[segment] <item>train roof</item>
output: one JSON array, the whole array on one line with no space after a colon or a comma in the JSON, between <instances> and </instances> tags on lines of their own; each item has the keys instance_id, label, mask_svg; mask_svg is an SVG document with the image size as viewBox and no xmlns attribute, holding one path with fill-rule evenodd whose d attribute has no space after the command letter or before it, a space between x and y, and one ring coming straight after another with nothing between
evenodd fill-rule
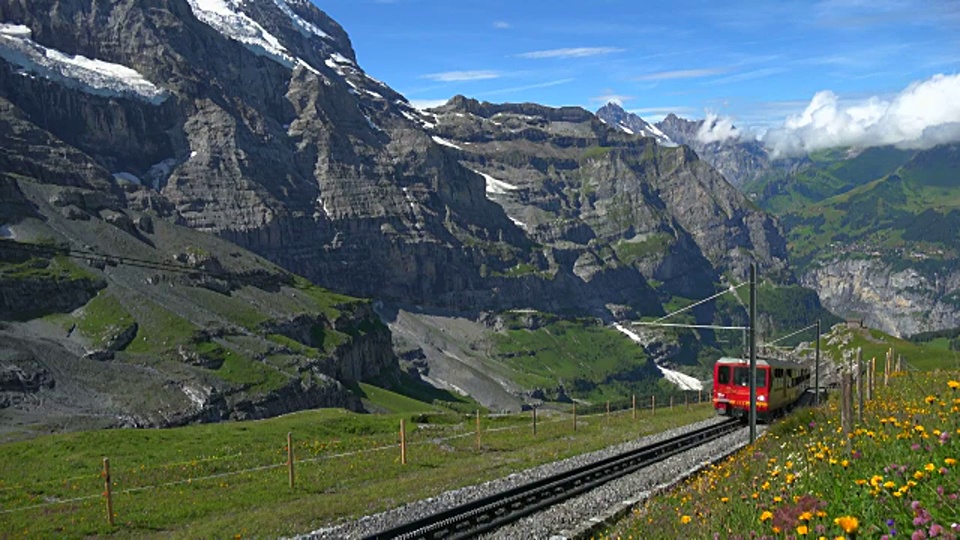
<instances>
[{"instance_id":1,"label":"train roof","mask_svg":"<svg viewBox=\"0 0 960 540\"><path fill-rule=\"evenodd\" d=\"M775 359L767 358L757 358L757 366L770 366L776 368L792 369L803 368L805 367L798 363ZM741 365L749 365L749 359L727 357L723 357L717 360L716 364Z\"/></svg>"}]
</instances>

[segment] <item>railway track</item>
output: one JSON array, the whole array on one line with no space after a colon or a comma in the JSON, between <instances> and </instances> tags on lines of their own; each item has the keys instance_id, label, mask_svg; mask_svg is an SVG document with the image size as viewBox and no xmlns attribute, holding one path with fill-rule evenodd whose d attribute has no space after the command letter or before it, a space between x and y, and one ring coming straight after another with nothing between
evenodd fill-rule
<instances>
[{"instance_id":1,"label":"railway track","mask_svg":"<svg viewBox=\"0 0 960 540\"><path fill-rule=\"evenodd\" d=\"M492 531L550 506L571 498L617 478L627 475L740 429L743 425L738 419L731 420L703 428L549 477L520 486L367 536L363 540L411 540L448 538L453 539L471 538Z\"/></svg>"}]
</instances>

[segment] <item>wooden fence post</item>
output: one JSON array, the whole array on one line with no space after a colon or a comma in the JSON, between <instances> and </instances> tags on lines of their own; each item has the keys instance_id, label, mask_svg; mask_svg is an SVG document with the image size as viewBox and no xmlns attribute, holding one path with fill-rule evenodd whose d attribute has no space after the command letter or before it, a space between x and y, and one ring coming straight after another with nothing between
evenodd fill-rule
<instances>
[{"instance_id":1,"label":"wooden fence post","mask_svg":"<svg viewBox=\"0 0 960 540\"><path fill-rule=\"evenodd\" d=\"M684 405L685 409L689 409L689 406L688 397L686 393L684 393Z\"/></svg>"},{"instance_id":2,"label":"wooden fence post","mask_svg":"<svg viewBox=\"0 0 960 540\"><path fill-rule=\"evenodd\" d=\"M841 424L843 436L845 441L845 445L849 448L850 444L849 436L851 429L853 411L852 398L852 375L849 370L845 370L841 376Z\"/></svg>"},{"instance_id":3,"label":"wooden fence post","mask_svg":"<svg viewBox=\"0 0 960 540\"><path fill-rule=\"evenodd\" d=\"M476 446L478 451L482 450L481 449L481 436L480 415L480 411L476 409Z\"/></svg>"},{"instance_id":4,"label":"wooden fence post","mask_svg":"<svg viewBox=\"0 0 960 540\"><path fill-rule=\"evenodd\" d=\"M858 348L856 353L857 375L856 383L857 383L858 412L857 419L858 424L863 425L864 393L865 393L864 380L864 370L860 347Z\"/></svg>"},{"instance_id":5,"label":"wooden fence post","mask_svg":"<svg viewBox=\"0 0 960 540\"><path fill-rule=\"evenodd\" d=\"M537 409L535 406L532 408L533 428L533 435L537 435Z\"/></svg>"},{"instance_id":6,"label":"wooden fence post","mask_svg":"<svg viewBox=\"0 0 960 540\"><path fill-rule=\"evenodd\" d=\"M401 461L402 466L407 464L407 449L405 429L405 420L401 418L400 423L400 439Z\"/></svg>"},{"instance_id":7,"label":"wooden fence post","mask_svg":"<svg viewBox=\"0 0 960 540\"><path fill-rule=\"evenodd\" d=\"M114 526L114 519L112 497L112 484L110 471L109 458L105 457L103 459L103 470L105 490L104 495L106 499L106 503L107 521L110 526Z\"/></svg>"},{"instance_id":8,"label":"wooden fence post","mask_svg":"<svg viewBox=\"0 0 960 540\"><path fill-rule=\"evenodd\" d=\"M884 383L884 387L888 386L891 367L891 350L888 350L886 354L885 363Z\"/></svg>"},{"instance_id":9,"label":"wooden fence post","mask_svg":"<svg viewBox=\"0 0 960 540\"><path fill-rule=\"evenodd\" d=\"M573 431L576 432L577 430L577 417L576 404L574 401L573 406Z\"/></svg>"},{"instance_id":10,"label":"wooden fence post","mask_svg":"<svg viewBox=\"0 0 960 540\"><path fill-rule=\"evenodd\" d=\"M632 419L636 421L637 415L636 394L632 394Z\"/></svg>"},{"instance_id":11,"label":"wooden fence post","mask_svg":"<svg viewBox=\"0 0 960 540\"><path fill-rule=\"evenodd\" d=\"M702 403L702 388L701 388L699 389L698 390L698 398L697 403L700 404Z\"/></svg>"},{"instance_id":12,"label":"wooden fence post","mask_svg":"<svg viewBox=\"0 0 960 540\"><path fill-rule=\"evenodd\" d=\"M671 394L670 398L669 407L671 409L673 409L674 403L674 397Z\"/></svg>"},{"instance_id":13,"label":"wooden fence post","mask_svg":"<svg viewBox=\"0 0 960 540\"><path fill-rule=\"evenodd\" d=\"M606 403L606 422L609 423L610 419L610 403L608 400Z\"/></svg>"},{"instance_id":14,"label":"wooden fence post","mask_svg":"<svg viewBox=\"0 0 960 540\"><path fill-rule=\"evenodd\" d=\"M287 446L288 462L287 460L288 469L289 485L292 490L295 486L294 461L294 451L292 437L292 432L288 432L287 437Z\"/></svg>"},{"instance_id":15,"label":"wooden fence post","mask_svg":"<svg viewBox=\"0 0 960 540\"><path fill-rule=\"evenodd\" d=\"M654 414L656 410L655 395L652 395L651 398L651 413Z\"/></svg>"}]
</instances>

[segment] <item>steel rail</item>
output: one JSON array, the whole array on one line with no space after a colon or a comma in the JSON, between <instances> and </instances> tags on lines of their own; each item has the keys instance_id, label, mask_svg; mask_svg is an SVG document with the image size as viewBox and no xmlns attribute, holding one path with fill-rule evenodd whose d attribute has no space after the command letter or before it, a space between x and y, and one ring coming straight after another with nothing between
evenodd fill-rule
<instances>
[{"instance_id":1,"label":"steel rail","mask_svg":"<svg viewBox=\"0 0 960 540\"><path fill-rule=\"evenodd\" d=\"M471 538L498 528L615 479L621 477L735 431L743 425L738 419L730 420L680 435L523 485L467 503L367 536L363 540L404 540L449 538L456 539Z\"/></svg>"}]
</instances>

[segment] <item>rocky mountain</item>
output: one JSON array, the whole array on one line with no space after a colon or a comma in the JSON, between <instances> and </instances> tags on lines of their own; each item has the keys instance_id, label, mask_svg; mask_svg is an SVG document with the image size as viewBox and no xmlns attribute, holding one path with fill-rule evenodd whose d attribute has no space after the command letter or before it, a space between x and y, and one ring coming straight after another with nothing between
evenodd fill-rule
<instances>
[{"instance_id":1,"label":"rocky mountain","mask_svg":"<svg viewBox=\"0 0 960 540\"><path fill-rule=\"evenodd\" d=\"M444 106L430 110L430 132L453 150L462 165L485 178L487 196L504 208L508 216L539 245L547 247L545 261L529 270L550 275L568 270L587 283L625 273L638 273L644 280L677 295L696 298L724 276L740 281L752 262L757 262L766 274L789 282L784 246L777 223L764 213L756 211L740 193L688 148L661 146L656 140L612 129L594 115L580 108L551 108L533 104L492 104L457 96Z\"/></svg>"},{"instance_id":2,"label":"rocky mountain","mask_svg":"<svg viewBox=\"0 0 960 540\"><path fill-rule=\"evenodd\" d=\"M18 211L0 214L0 236L57 247L36 257L6 257L7 277L32 283L5 299L4 317L33 318L10 326L18 336L39 323L38 336L69 349L56 324L77 325L83 350L109 343L119 364L148 365L167 381L170 366L228 381L209 394L244 400L319 375L348 381L374 374L391 363L368 304L316 291L295 274L335 291L400 304L449 309L478 318L480 310L534 309L610 319L659 314L683 298L700 298L726 282L742 281L753 261L772 282L793 284L779 223L747 200L689 148L674 147L607 125L583 109L520 104L494 105L458 97L439 109L423 112L360 67L345 30L307 0L0 0L0 204ZM226 399L226 406L133 421L150 425L228 416L250 409ZM193 270L158 268L159 275L102 262L118 257L191 266ZM93 270L76 271L66 254L99 253ZM24 315L27 297L49 291L52 304ZM103 328L118 327L135 338L105 340ZM170 313L179 331L157 343ZM30 338L9 357L18 358L34 341ZM197 273L185 281L168 275Z\"/></svg>"},{"instance_id":3,"label":"rocky mountain","mask_svg":"<svg viewBox=\"0 0 960 540\"><path fill-rule=\"evenodd\" d=\"M678 145L659 129L654 125L647 122L637 115L626 111L618 104L610 102L599 109L596 114L600 120L609 125L620 129L629 134L636 134L645 137L650 137L656 139L658 143L663 146L674 146Z\"/></svg>"},{"instance_id":4,"label":"rocky mountain","mask_svg":"<svg viewBox=\"0 0 960 540\"><path fill-rule=\"evenodd\" d=\"M739 187L765 173L772 168L779 168L789 164L773 164L762 142L745 138L717 138L709 135L714 126L707 124L705 120L693 121L681 118L671 113L663 120L655 125L677 143L690 146L702 159L713 166L733 185Z\"/></svg>"}]
</instances>

